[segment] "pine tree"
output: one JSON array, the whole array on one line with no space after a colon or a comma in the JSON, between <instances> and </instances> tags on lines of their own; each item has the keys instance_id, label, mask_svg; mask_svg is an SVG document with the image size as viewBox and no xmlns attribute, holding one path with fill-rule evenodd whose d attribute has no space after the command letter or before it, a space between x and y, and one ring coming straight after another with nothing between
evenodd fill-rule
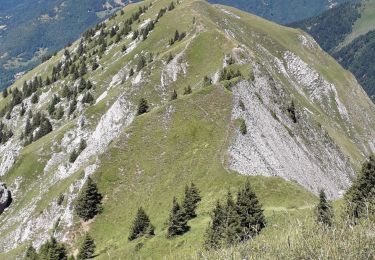
<instances>
[{"instance_id":1,"label":"pine tree","mask_svg":"<svg viewBox=\"0 0 375 260\"><path fill-rule=\"evenodd\" d=\"M171 102L173 100L176 100L178 96L176 90L173 90L173 91L170 98Z\"/></svg>"},{"instance_id":2,"label":"pine tree","mask_svg":"<svg viewBox=\"0 0 375 260\"><path fill-rule=\"evenodd\" d=\"M102 196L99 192L96 183L89 177L86 184L85 185L79 196L79 197L75 206L75 210L78 216L84 220L85 221L86 221L93 218L98 214L100 213L102 208L101 205Z\"/></svg>"},{"instance_id":3,"label":"pine tree","mask_svg":"<svg viewBox=\"0 0 375 260\"><path fill-rule=\"evenodd\" d=\"M25 130L24 132L27 137L32 131L33 130L31 125L30 122L29 118L27 118L25 126Z\"/></svg>"},{"instance_id":4,"label":"pine tree","mask_svg":"<svg viewBox=\"0 0 375 260\"><path fill-rule=\"evenodd\" d=\"M192 183L190 187L188 186L185 187L185 195L184 200L182 206L188 220L192 219L196 217L196 211L197 205L201 199L199 192L195 185L195 184Z\"/></svg>"},{"instance_id":5,"label":"pine tree","mask_svg":"<svg viewBox=\"0 0 375 260\"><path fill-rule=\"evenodd\" d=\"M203 79L203 85L204 87L209 86L212 84L212 79L207 76L206 75Z\"/></svg>"},{"instance_id":6,"label":"pine tree","mask_svg":"<svg viewBox=\"0 0 375 260\"><path fill-rule=\"evenodd\" d=\"M92 257L95 251L96 246L93 238L87 233L86 233L79 252L77 256L77 259L81 260L93 258Z\"/></svg>"},{"instance_id":7,"label":"pine tree","mask_svg":"<svg viewBox=\"0 0 375 260\"><path fill-rule=\"evenodd\" d=\"M175 32L174 38L174 42L178 41L180 36L179 32L178 31L177 29Z\"/></svg>"},{"instance_id":8,"label":"pine tree","mask_svg":"<svg viewBox=\"0 0 375 260\"><path fill-rule=\"evenodd\" d=\"M192 90L190 85L187 85L189 86L185 88L184 91L184 95L187 95L192 93Z\"/></svg>"},{"instance_id":9,"label":"pine tree","mask_svg":"<svg viewBox=\"0 0 375 260\"><path fill-rule=\"evenodd\" d=\"M70 104L68 113L69 115L73 114L76 109L77 103L76 99L74 98Z\"/></svg>"},{"instance_id":10,"label":"pine tree","mask_svg":"<svg viewBox=\"0 0 375 260\"><path fill-rule=\"evenodd\" d=\"M5 98L8 96L8 92L7 88L5 88L2 93L4 99Z\"/></svg>"},{"instance_id":11,"label":"pine tree","mask_svg":"<svg viewBox=\"0 0 375 260\"><path fill-rule=\"evenodd\" d=\"M368 161L365 162L362 167L361 172L348 190L345 195L346 205L346 209L349 216L350 217L355 219L369 216L375 214L375 209L373 205L375 204L375 155L371 155Z\"/></svg>"},{"instance_id":12,"label":"pine tree","mask_svg":"<svg viewBox=\"0 0 375 260\"><path fill-rule=\"evenodd\" d=\"M134 70L132 67L129 72L129 77L132 77L134 74Z\"/></svg>"},{"instance_id":13,"label":"pine tree","mask_svg":"<svg viewBox=\"0 0 375 260\"><path fill-rule=\"evenodd\" d=\"M239 129L242 135L246 135L247 134L247 130L246 121L244 119L240 119L240 125Z\"/></svg>"},{"instance_id":14,"label":"pine tree","mask_svg":"<svg viewBox=\"0 0 375 260\"><path fill-rule=\"evenodd\" d=\"M145 67L146 63L146 58L145 60L144 56L141 55L138 60L136 71L138 72L140 71Z\"/></svg>"},{"instance_id":15,"label":"pine tree","mask_svg":"<svg viewBox=\"0 0 375 260\"><path fill-rule=\"evenodd\" d=\"M173 200L173 204L169 218L168 224L167 237L170 238L179 235L181 235L188 231L190 228L187 224L187 217L184 210L182 209L176 199L175 197Z\"/></svg>"},{"instance_id":16,"label":"pine tree","mask_svg":"<svg viewBox=\"0 0 375 260\"><path fill-rule=\"evenodd\" d=\"M216 205L211 215L212 220L206 232L205 241L205 245L206 249L216 249L220 248L221 245L224 237L225 223L226 214L224 209L220 203L221 202L217 201Z\"/></svg>"},{"instance_id":17,"label":"pine tree","mask_svg":"<svg viewBox=\"0 0 375 260\"><path fill-rule=\"evenodd\" d=\"M295 105L293 100L289 106L288 105L287 111L289 116L295 124L296 122L297 124L297 119Z\"/></svg>"},{"instance_id":18,"label":"pine tree","mask_svg":"<svg viewBox=\"0 0 375 260\"><path fill-rule=\"evenodd\" d=\"M148 104L147 100L146 100L143 98L141 98L138 105L137 115L141 115L148 112L149 107Z\"/></svg>"},{"instance_id":19,"label":"pine tree","mask_svg":"<svg viewBox=\"0 0 375 260\"><path fill-rule=\"evenodd\" d=\"M87 144L85 140L83 139L81 139L78 150L79 154L80 153L87 147Z\"/></svg>"},{"instance_id":20,"label":"pine tree","mask_svg":"<svg viewBox=\"0 0 375 260\"><path fill-rule=\"evenodd\" d=\"M61 95L63 98L70 98L71 94L72 96L72 90L71 92L70 88L66 85L65 84L62 90Z\"/></svg>"},{"instance_id":21,"label":"pine tree","mask_svg":"<svg viewBox=\"0 0 375 260\"><path fill-rule=\"evenodd\" d=\"M86 88L86 83L84 79L82 78L81 77L78 87L78 91L79 93L83 92Z\"/></svg>"},{"instance_id":22,"label":"pine tree","mask_svg":"<svg viewBox=\"0 0 375 260\"><path fill-rule=\"evenodd\" d=\"M227 197L225 208L225 227L223 235L224 237L223 243L227 245L232 245L238 242L239 240L239 235L241 232L240 222L240 218L238 215L236 208L236 204L231 193L232 192L228 192Z\"/></svg>"},{"instance_id":23,"label":"pine tree","mask_svg":"<svg viewBox=\"0 0 375 260\"><path fill-rule=\"evenodd\" d=\"M142 207L140 207L137 212L137 214L132 226L130 234L128 238L130 242L131 241L134 240L145 235L153 236L154 234L154 226L150 223L150 219L149 218L145 212Z\"/></svg>"},{"instance_id":24,"label":"pine tree","mask_svg":"<svg viewBox=\"0 0 375 260\"><path fill-rule=\"evenodd\" d=\"M71 153L69 157L69 161L70 163L74 163L76 160L78 156L78 154L76 150L74 149Z\"/></svg>"},{"instance_id":25,"label":"pine tree","mask_svg":"<svg viewBox=\"0 0 375 260\"><path fill-rule=\"evenodd\" d=\"M167 59L167 64L171 62L173 59L173 57L172 53L169 53L169 55Z\"/></svg>"},{"instance_id":26,"label":"pine tree","mask_svg":"<svg viewBox=\"0 0 375 260\"><path fill-rule=\"evenodd\" d=\"M322 224L326 226L331 226L333 222L333 209L331 205L327 199L325 193L322 189L319 194L319 203L316 208L316 211L317 223Z\"/></svg>"},{"instance_id":27,"label":"pine tree","mask_svg":"<svg viewBox=\"0 0 375 260\"><path fill-rule=\"evenodd\" d=\"M58 243L54 237L51 237L51 239L41 246L40 250L39 257L38 259L53 260L67 260L67 258L66 249L64 245L60 243Z\"/></svg>"},{"instance_id":28,"label":"pine tree","mask_svg":"<svg viewBox=\"0 0 375 260\"><path fill-rule=\"evenodd\" d=\"M38 103L39 101L39 97L37 93L34 93L31 98L31 103L34 104Z\"/></svg>"},{"instance_id":29,"label":"pine tree","mask_svg":"<svg viewBox=\"0 0 375 260\"><path fill-rule=\"evenodd\" d=\"M64 116L64 110L62 106L59 106L56 113L56 119L59 120Z\"/></svg>"},{"instance_id":30,"label":"pine tree","mask_svg":"<svg viewBox=\"0 0 375 260\"><path fill-rule=\"evenodd\" d=\"M266 223L262 207L255 193L252 189L249 182L247 181L243 189L241 189L238 193L236 205L236 209L240 220L241 231L240 236L241 241L245 241L252 238L256 235L264 228Z\"/></svg>"},{"instance_id":31,"label":"pine tree","mask_svg":"<svg viewBox=\"0 0 375 260\"><path fill-rule=\"evenodd\" d=\"M25 255L25 258L23 259L28 260L36 260L38 259L38 255L35 248L31 245L27 248Z\"/></svg>"},{"instance_id":32,"label":"pine tree","mask_svg":"<svg viewBox=\"0 0 375 260\"><path fill-rule=\"evenodd\" d=\"M82 103L87 104L93 104L94 100L94 98L90 92L88 92L83 96L82 101Z\"/></svg>"}]
</instances>

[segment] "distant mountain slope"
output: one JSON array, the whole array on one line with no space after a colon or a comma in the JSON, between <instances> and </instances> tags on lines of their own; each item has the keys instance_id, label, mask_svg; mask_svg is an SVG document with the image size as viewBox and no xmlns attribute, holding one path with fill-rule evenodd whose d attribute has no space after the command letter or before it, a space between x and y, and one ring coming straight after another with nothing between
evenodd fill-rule
<instances>
[{"instance_id":1,"label":"distant mountain slope","mask_svg":"<svg viewBox=\"0 0 375 260\"><path fill-rule=\"evenodd\" d=\"M375 27L375 0L363 0L358 3L352 4L345 4L329 10L318 16L313 18L291 24L292 27L301 28L313 36L326 52L327 51L334 57L347 69L353 73L369 95L375 100L375 60L373 56L374 50L375 35L374 31Z\"/></svg>"},{"instance_id":2,"label":"distant mountain slope","mask_svg":"<svg viewBox=\"0 0 375 260\"><path fill-rule=\"evenodd\" d=\"M232 6L257 15L267 19L278 23L285 24L297 21L318 15L324 11L342 3L350 1L350 0L279 0L209 0L209 2Z\"/></svg>"},{"instance_id":3,"label":"distant mountain slope","mask_svg":"<svg viewBox=\"0 0 375 260\"><path fill-rule=\"evenodd\" d=\"M51 54L60 49L70 42L74 41L83 31L100 21L121 6L118 1L109 0L105 6L102 0L82 0L78 1L68 0L14 0L10 1L1 1L0 6L0 90L10 84L14 78L15 74L29 69L40 63L43 56Z\"/></svg>"},{"instance_id":4,"label":"distant mountain slope","mask_svg":"<svg viewBox=\"0 0 375 260\"><path fill-rule=\"evenodd\" d=\"M148 0L128 6L121 12L90 30L73 43L17 80L0 99L0 178L12 195L11 203L0 216L0 259L21 259L28 244L39 248L52 235L66 244L70 255L78 252L84 233L89 231L96 244L96 259L183 259L193 251L201 250L212 210L218 199L224 199L228 191L234 192L249 180L264 208L268 225L277 228L286 242L290 235L281 224L296 216L306 216L315 206L317 192L324 188L329 198L339 198L349 185L366 157L375 150L375 107L351 73L345 70L305 32L279 25L233 8L195 0ZM186 184L195 183L202 195L196 218L189 221L190 231L174 238L168 238L166 225L174 196L181 202ZM75 206L80 193L89 176L95 181L103 198L103 212L85 223L78 215ZM155 227L155 236L128 241L128 237L134 216L141 205ZM266 230L259 239L275 239L274 234Z\"/></svg>"}]
</instances>

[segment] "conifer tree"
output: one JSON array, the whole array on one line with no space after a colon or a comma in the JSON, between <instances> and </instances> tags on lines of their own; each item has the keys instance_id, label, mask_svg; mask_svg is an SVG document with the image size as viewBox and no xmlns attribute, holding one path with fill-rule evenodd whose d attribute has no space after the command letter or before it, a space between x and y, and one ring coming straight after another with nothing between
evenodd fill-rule
<instances>
[{"instance_id":1,"label":"conifer tree","mask_svg":"<svg viewBox=\"0 0 375 260\"><path fill-rule=\"evenodd\" d=\"M92 258L93 255L95 251L96 246L94 240L89 234L90 233L86 233L84 237L84 239L80 248L80 250L77 256L77 259L80 260L88 259Z\"/></svg>"},{"instance_id":2,"label":"conifer tree","mask_svg":"<svg viewBox=\"0 0 375 260\"><path fill-rule=\"evenodd\" d=\"M175 197L173 200L173 204L169 218L168 224L167 237L170 238L175 237L173 236L181 235L188 231L190 227L187 224L187 217L184 210L182 209L176 199Z\"/></svg>"},{"instance_id":3,"label":"conifer tree","mask_svg":"<svg viewBox=\"0 0 375 260\"><path fill-rule=\"evenodd\" d=\"M73 114L76 109L77 103L76 99L74 98L70 104L68 113L69 115Z\"/></svg>"},{"instance_id":4,"label":"conifer tree","mask_svg":"<svg viewBox=\"0 0 375 260\"><path fill-rule=\"evenodd\" d=\"M147 100L146 100L143 98L141 98L138 105L137 115L141 115L148 112L149 107L148 104Z\"/></svg>"},{"instance_id":5,"label":"conifer tree","mask_svg":"<svg viewBox=\"0 0 375 260\"><path fill-rule=\"evenodd\" d=\"M212 84L212 79L207 76L205 76L203 80L203 85L204 87L209 86Z\"/></svg>"},{"instance_id":6,"label":"conifer tree","mask_svg":"<svg viewBox=\"0 0 375 260\"><path fill-rule=\"evenodd\" d=\"M239 240L239 235L241 232L240 219L237 212L236 208L236 204L231 193L232 192L228 192L227 197L225 208L225 227L223 237L224 235L224 239L223 243L227 245L232 245L238 242Z\"/></svg>"},{"instance_id":7,"label":"conifer tree","mask_svg":"<svg viewBox=\"0 0 375 260\"><path fill-rule=\"evenodd\" d=\"M241 229L240 237L241 241L245 241L252 238L256 235L264 228L266 223L262 207L255 193L252 189L249 182L247 181L243 189L241 189L238 193L237 199L236 206L237 213L239 217Z\"/></svg>"},{"instance_id":8,"label":"conifer tree","mask_svg":"<svg viewBox=\"0 0 375 260\"><path fill-rule=\"evenodd\" d=\"M297 124L297 120L295 105L293 100L289 106L288 105L287 111L289 116L295 124L296 122Z\"/></svg>"},{"instance_id":9,"label":"conifer tree","mask_svg":"<svg viewBox=\"0 0 375 260\"><path fill-rule=\"evenodd\" d=\"M316 208L316 212L317 222L318 224L322 224L326 226L331 226L333 222L333 209L331 205L327 199L324 190L321 190L319 194L319 202Z\"/></svg>"},{"instance_id":10,"label":"conifer tree","mask_svg":"<svg viewBox=\"0 0 375 260\"><path fill-rule=\"evenodd\" d=\"M76 160L78 156L78 154L76 150L74 149L71 153L69 157L69 161L70 163L74 163Z\"/></svg>"},{"instance_id":11,"label":"conifer tree","mask_svg":"<svg viewBox=\"0 0 375 260\"><path fill-rule=\"evenodd\" d=\"M82 103L87 104L93 104L94 100L94 98L90 92L88 92L83 96L82 101Z\"/></svg>"},{"instance_id":12,"label":"conifer tree","mask_svg":"<svg viewBox=\"0 0 375 260\"><path fill-rule=\"evenodd\" d=\"M37 93L34 93L31 98L31 103L34 104L38 103L39 101L39 97Z\"/></svg>"},{"instance_id":13,"label":"conifer tree","mask_svg":"<svg viewBox=\"0 0 375 260\"><path fill-rule=\"evenodd\" d=\"M130 233L128 238L130 242L131 241L134 240L145 235L153 236L154 234L154 227L150 222L150 220L148 216L145 212L142 207L140 207L137 212L136 217L132 225Z\"/></svg>"},{"instance_id":14,"label":"conifer tree","mask_svg":"<svg viewBox=\"0 0 375 260\"><path fill-rule=\"evenodd\" d=\"M2 93L4 99L5 98L8 96L8 92L7 88L5 88Z\"/></svg>"},{"instance_id":15,"label":"conifer tree","mask_svg":"<svg viewBox=\"0 0 375 260\"><path fill-rule=\"evenodd\" d=\"M170 98L171 102L173 100L176 100L178 96L176 90L173 90L173 91Z\"/></svg>"},{"instance_id":16,"label":"conifer tree","mask_svg":"<svg viewBox=\"0 0 375 260\"><path fill-rule=\"evenodd\" d=\"M92 65L92 71L95 71L99 66L100 65L96 62L98 61L94 61Z\"/></svg>"},{"instance_id":17,"label":"conifer tree","mask_svg":"<svg viewBox=\"0 0 375 260\"><path fill-rule=\"evenodd\" d=\"M349 216L350 217L355 219L369 216L375 214L375 206L374 208L375 200L375 155L370 155L369 160L363 163L361 171L357 178L352 185L348 190L345 195L346 205L346 209Z\"/></svg>"},{"instance_id":18,"label":"conifer tree","mask_svg":"<svg viewBox=\"0 0 375 260\"><path fill-rule=\"evenodd\" d=\"M134 70L132 67L129 72L129 77L132 77L134 74Z\"/></svg>"},{"instance_id":19,"label":"conifer tree","mask_svg":"<svg viewBox=\"0 0 375 260\"><path fill-rule=\"evenodd\" d=\"M185 187L185 195L184 200L182 206L188 220L192 219L196 217L196 211L197 205L201 199L199 192L195 185L195 184L192 183L190 187L188 186Z\"/></svg>"},{"instance_id":20,"label":"conifer tree","mask_svg":"<svg viewBox=\"0 0 375 260\"><path fill-rule=\"evenodd\" d=\"M169 53L169 55L167 59L167 64L171 62L173 59L173 57L172 53Z\"/></svg>"},{"instance_id":21,"label":"conifer tree","mask_svg":"<svg viewBox=\"0 0 375 260\"><path fill-rule=\"evenodd\" d=\"M68 86L66 85L64 85L62 90L61 95L63 98L70 98L71 94L72 94L72 92Z\"/></svg>"},{"instance_id":22,"label":"conifer tree","mask_svg":"<svg viewBox=\"0 0 375 260\"><path fill-rule=\"evenodd\" d=\"M175 32L174 38L174 42L178 41L180 36L179 32L178 31L177 29Z\"/></svg>"},{"instance_id":23,"label":"conifer tree","mask_svg":"<svg viewBox=\"0 0 375 260\"><path fill-rule=\"evenodd\" d=\"M240 121L240 125L239 129L242 135L246 135L247 133L247 129L246 122L245 120L241 118Z\"/></svg>"},{"instance_id":24,"label":"conifer tree","mask_svg":"<svg viewBox=\"0 0 375 260\"><path fill-rule=\"evenodd\" d=\"M96 183L89 177L83 189L80 194L75 206L75 210L78 216L85 221L86 221L93 218L98 214L100 213L102 209L101 204L102 196L99 192Z\"/></svg>"},{"instance_id":25,"label":"conifer tree","mask_svg":"<svg viewBox=\"0 0 375 260\"><path fill-rule=\"evenodd\" d=\"M38 255L35 248L31 245L27 248L25 255L25 260L36 260L38 259Z\"/></svg>"},{"instance_id":26,"label":"conifer tree","mask_svg":"<svg viewBox=\"0 0 375 260\"><path fill-rule=\"evenodd\" d=\"M32 131L33 130L31 125L30 122L29 118L27 118L25 126L25 130L24 132L26 136L30 134Z\"/></svg>"},{"instance_id":27,"label":"conifer tree","mask_svg":"<svg viewBox=\"0 0 375 260\"><path fill-rule=\"evenodd\" d=\"M145 67L146 63L146 58L145 60L144 56L141 55L139 59L138 60L136 71L138 72L140 71Z\"/></svg>"},{"instance_id":28,"label":"conifer tree","mask_svg":"<svg viewBox=\"0 0 375 260\"><path fill-rule=\"evenodd\" d=\"M56 119L59 120L64 116L64 110L62 106L59 106L56 112Z\"/></svg>"},{"instance_id":29,"label":"conifer tree","mask_svg":"<svg viewBox=\"0 0 375 260\"><path fill-rule=\"evenodd\" d=\"M83 139L81 139L78 150L80 154L87 146L87 144L85 140Z\"/></svg>"},{"instance_id":30,"label":"conifer tree","mask_svg":"<svg viewBox=\"0 0 375 260\"><path fill-rule=\"evenodd\" d=\"M225 224L226 214L224 209L222 205L221 205L219 201L217 201L216 205L211 215L212 220L206 232L205 241L205 245L206 249L217 249L221 246L224 236Z\"/></svg>"},{"instance_id":31,"label":"conifer tree","mask_svg":"<svg viewBox=\"0 0 375 260\"><path fill-rule=\"evenodd\" d=\"M187 85L189 86L185 88L184 91L184 95L187 95L192 93L192 90L190 85Z\"/></svg>"},{"instance_id":32,"label":"conifer tree","mask_svg":"<svg viewBox=\"0 0 375 260\"><path fill-rule=\"evenodd\" d=\"M40 250L39 257L38 259L53 260L67 260L67 258L66 249L64 245L60 243L58 243L54 237L51 237L51 239L41 246Z\"/></svg>"}]
</instances>

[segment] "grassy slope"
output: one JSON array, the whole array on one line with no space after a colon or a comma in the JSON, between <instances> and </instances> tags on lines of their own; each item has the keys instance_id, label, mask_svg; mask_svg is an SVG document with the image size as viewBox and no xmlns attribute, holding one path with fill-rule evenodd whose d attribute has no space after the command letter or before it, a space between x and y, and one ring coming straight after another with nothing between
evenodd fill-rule
<instances>
[{"instance_id":1,"label":"grassy slope","mask_svg":"<svg viewBox=\"0 0 375 260\"><path fill-rule=\"evenodd\" d=\"M209 220L209 212L216 200L224 197L228 189L235 191L247 178L232 172L227 172L223 166L226 148L233 132L233 124L230 120L232 101L231 93L218 86L200 89L200 82L204 75L212 75L221 66L225 54L230 52L239 42L228 39L215 23L221 13L213 9L203 2L186 0L172 12L165 15L147 40L143 42L129 55L113 56L122 46L113 47L99 63L105 70L88 74L92 81L96 83L95 97L99 96L109 83L113 75L127 62L135 65L134 56L144 50L152 51L155 55L155 61L146 68L150 82L141 87L136 96L132 97L136 101L142 95L152 102L154 110L148 114L139 117L119 138L112 143L109 150L100 158L102 163L94 176L101 191L105 196L103 214L99 215L90 226L90 231L95 239L98 247L99 259L107 259L108 255L120 259L135 257L135 247L140 242L144 244L136 256L156 259L168 254L172 259L177 251L186 257L191 251L201 249L205 227ZM276 54L290 48L315 67L329 79L343 87L339 91L345 101L344 86L350 84L351 78L349 74L343 76L342 68L331 58L319 51L307 52L301 47L297 36L300 32L273 24L262 19L235 10L229 9L243 18L236 22L243 27L249 28L274 40L263 43ZM286 214L294 216L306 216L317 199L298 185L278 178L252 177L249 178L266 210L267 219L271 226L283 225ZM184 236L171 240L166 240L164 223L167 219L173 196L181 198L185 185L194 181L202 192L203 200L198 210L198 218L190 222L192 230ZM22 157L4 180L10 184L17 176L23 176L25 180L20 188L24 191L31 189L37 182L48 156L47 150L41 155L44 148L50 147L51 141L59 138L73 124L69 124L22 150ZM196 93L162 105L154 85L159 84L161 59L165 59L171 51L175 55L183 50L187 45L186 58L189 64L189 75L179 77L177 81L168 86L168 94L174 87L180 95L183 88L190 84ZM152 222L156 227L156 236L150 239L142 239L131 243L127 241L130 226L137 208L141 204L149 214ZM87 116L93 115L97 119L106 109L121 92L131 90L130 83L126 82L111 90L105 100L87 110ZM193 17L205 25L206 29L195 38L190 37L168 48L167 43L176 29L193 33L197 29L192 26ZM50 189L45 199L36 208L41 210L59 195L73 180L81 178L79 171L67 180ZM357 163L361 158L354 157L356 149L344 132L339 132L333 127L327 130L337 134L336 141L340 140ZM57 56L27 74L23 79L30 79L35 74L43 73L47 67L50 72L51 66L62 56L62 51ZM153 6L142 19L153 18L161 8L167 6L170 1L156 1ZM285 237L283 230L270 229L264 232L264 237L259 239L271 239L276 233ZM76 220L76 242L80 241L82 229L80 221ZM142 4L131 5L126 8L125 18ZM17 206L22 207L34 193L30 191ZM243 41L252 44L253 38L249 35L243 35ZM125 17L118 17L108 23L112 24L119 23ZM172 108L169 121L164 115ZM10 253L10 258L19 252L20 248ZM321 120L326 125L328 119L322 116ZM181 18L179 23L175 23L175 17ZM13 87L22 85L21 79ZM319 107L311 107L313 111L319 111ZM318 63L316 59L321 59L325 62ZM56 90L63 84L57 83ZM193 11L186 13L186 7ZM36 169L29 175L29 169Z\"/></svg>"},{"instance_id":2,"label":"grassy slope","mask_svg":"<svg viewBox=\"0 0 375 260\"><path fill-rule=\"evenodd\" d=\"M346 45L353 41L356 38L369 32L370 31L375 29L375 18L374 14L375 10L375 1L373 0L364 0L361 9L361 17L354 23L352 31L346 38L344 42L344 45Z\"/></svg>"},{"instance_id":3,"label":"grassy slope","mask_svg":"<svg viewBox=\"0 0 375 260\"><path fill-rule=\"evenodd\" d=\"M96 218L91 230L103 259L107 257L106 251L116 259L135 257L135 248L139 242L145 245L136 253L137 257L157 259L172 253L171 257L176 253L188 255L193 248L197 249L201 248L205 229L209 219L209 213L216 200L224 197L228 190L235 191L247 178L225 170L222 165L222 152L231 131L229 122L230 116L231 95L225 90L215 87L210 88L172 102L174 112L169 122L165 122L166 106L140 117L136 121L102 158L103 164L97 172L96 177L100 188L106 195L104 213ZM311 206L316 198L296 185L277 178L251 177L250 180L265 207L270 224L276 224L279 219L274 211L287 210ZM191 231L182 237L170 240L166 239L166 232L164 224L167 219L173 196L182 197L185 185L194 181L202 192L203 199L198 210L198 218L190 221ZM150 239L143 239L132 242L126 241L135 211L141 204L149 214L152 222L156 227L156 236Z\"/></svg>"}]
</instances>

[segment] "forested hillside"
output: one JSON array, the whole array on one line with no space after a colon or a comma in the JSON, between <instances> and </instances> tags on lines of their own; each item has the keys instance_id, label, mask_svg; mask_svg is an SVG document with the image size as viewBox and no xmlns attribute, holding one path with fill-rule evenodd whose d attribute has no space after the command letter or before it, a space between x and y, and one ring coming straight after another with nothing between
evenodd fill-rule
<instances>
[{"instance_id":1,"label":"forested hillside","mask_svg":"<svg viewBox=\"0 0 375 260\"><path fill-rule=\"evenodd\" d=\"M375 0L364 0L351 4L344 4L327 11L316 17L302 21L290 24L290 26L303 29L314 37L324 50L331 54L334 57L347 69L351 71L372 99L375 100L375 61L373 53L375 38L375 18L374 14L375 10Z\"/></svg>"},{"instance_id":2,"label":"forested hillside","mask_svg":"<svg viewBox=\"0 0 375 260\"><path fill-rule=\"evenodd\" d=\"M265 1L261 0L209 0L209 2L214 3L226 5L235 7L262 17L267 19L278 23L285 24L297 21L318 15L324 11L333 7L349 1L351 0L301 0L297 1L293 0L269 0Z\"/></svg>"},{"instance_id":3,"label":"forested hillside","mask_svg":"<svg viewBox=\"0 0 375 260\"><path fill-rule=\"evenodd\" d=\"M109 1L104 5L102 0L82 0L78 1L68 0L41 0L14 0L10 1L1 1L0 8L0 89L10 85L17 73L26 71L34 67L38 64L47 56L52 55L55 51L59 50L69 43L75 40L84 30L102 20L123 5L121 1ZM123 1L124 5L128 1Z\"/></svg>"}]
</instances>

